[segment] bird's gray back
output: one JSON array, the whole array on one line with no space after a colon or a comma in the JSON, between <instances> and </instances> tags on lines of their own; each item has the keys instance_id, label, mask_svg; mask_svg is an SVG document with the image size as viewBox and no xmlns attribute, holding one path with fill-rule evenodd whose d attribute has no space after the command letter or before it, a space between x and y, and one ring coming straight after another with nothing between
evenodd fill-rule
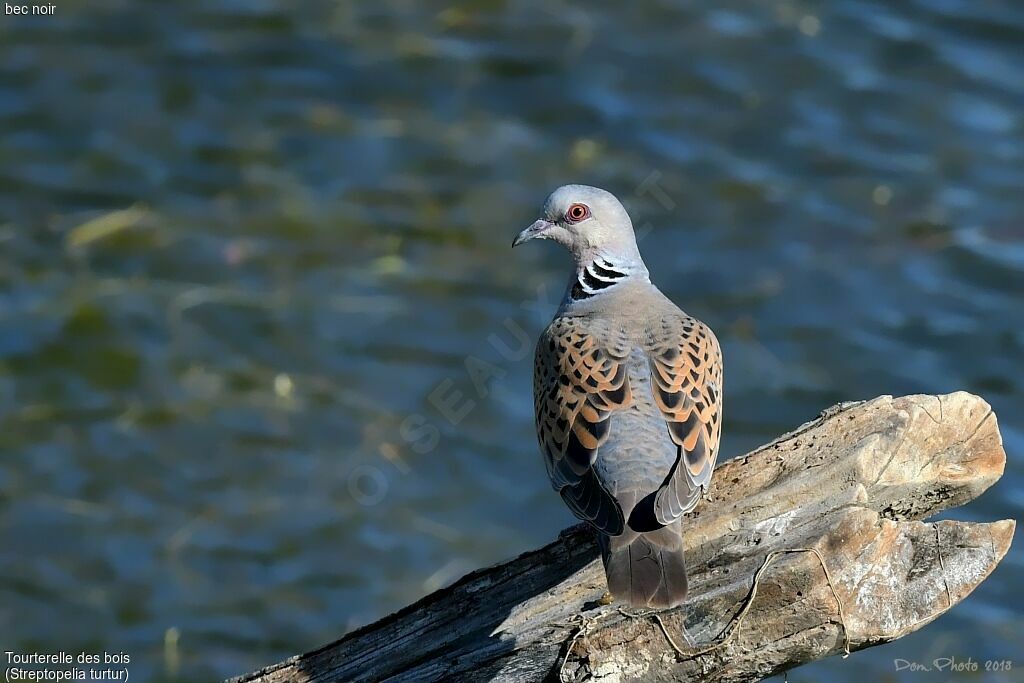
<instances>
[{"instance_id":1,"label":"bird's gray back","mask_svg":"<svg viewBox=\"0 0 1024 683\"><path fill-rule=\"evenodd\" d=\"M594 465L599 478L618 499L630 491L642 496L655 490L664 480L676 458L676 449L667 430L664 418L654 402L649 363L646 350L635 346L630 355L628 374L634 400L631 406L613 414L609 439L598 452Z\"/></svg>"},{"instance_id":2,"label":"bird's gray back","mask_svg":"<svg viewBox=\"0 0 1024 683\"><path fill-rule=\"evenodd\" d=\"M658 499L648 512L664 525L691 508L710 481L720 430L721 358L716 338L706 326L684 313L647 281L630 281L593 297L564 303L538 342L535 382L538 434L552 481L574 512L589 520L593 514L618 528L620 515L628 519L632 506L640 499L657 492Z\"/></svg>"},{"instance_id":3,"label":"bird's gray back","mask_svg":"<svg viewBox=\"0 0 1024 683\"><path fill-rule=\"evenodd\" d=\"M609 438L599 451L594 464L594 469L605 486L617 497L632 491L642 496L655 490L661 485L677 457L677 450L667 429L664 416L654 400L650 360L662 321L668 318L682 318L687 315L649 282L640 282L607 294L600 307L584 313L589 331L602 343L629 349L626 364L633 400L630 406L612 414ZM580 308L568 308L567 313L579 312Z\"/></svg>"}]
</instances>

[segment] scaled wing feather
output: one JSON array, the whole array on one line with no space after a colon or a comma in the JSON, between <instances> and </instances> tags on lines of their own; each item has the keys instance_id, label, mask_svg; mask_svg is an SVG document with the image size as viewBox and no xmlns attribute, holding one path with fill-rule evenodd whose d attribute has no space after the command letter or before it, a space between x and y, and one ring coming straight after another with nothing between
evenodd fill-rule
<instances>
[{"instance_id":1,"label":"scaled wing feather","mask_svg":"<svg viewBox=\"0 0 1024 683\"><path fill-rule=\"evenodd\" d=\"M693 508L702 493L709 485L718 452L721 429L722 358L718 342L710 328L695 319L685 316L666 318L652 336L649 358L654 398L666 421L671 439L678 449L677 459L663 486L656 495L654 505L655 517L660 524L669 524Z\"/></svg>"},{"instance_id":2,"label":"scaled wing feather","mask_svg":"<svg viewBox=\"0 0 1024 683\"><path fill-rule=\"evenodd\" d=\"M632 403L623 349L604 348L573 319L554 320L540 339L536 351L534 386L537 430L542 452L553 485L574 514L611 536L622 533L624 526L622 510L591 468L599 448L608 439L613 412Z\"/></svg>"}]
</instances>

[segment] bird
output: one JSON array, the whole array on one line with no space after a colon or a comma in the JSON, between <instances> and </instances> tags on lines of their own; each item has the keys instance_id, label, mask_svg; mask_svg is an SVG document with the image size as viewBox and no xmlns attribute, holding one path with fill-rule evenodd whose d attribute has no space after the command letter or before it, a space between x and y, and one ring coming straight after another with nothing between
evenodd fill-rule
<instances>
[{"instance_id":1,"label":"bird","mask_svg":"<svg viewBox=\"0 0 1024 683\"><path fill-rule=\"evenodd\" d=\"M596 529L610 596L639 608L671 608L684 603L688 587L683 550L683 516L693 509L710 485L721 437L723 362L720 344L709 326L682 311L654 285L640 253L630 217L620 201L608 191L585 185L566 185L554 190L543 204L541 217L514 238L513 248L531 240L551 240L567 248L575 266L553 320L540 335L535 350L533 387L537 437L551 483L572 513Z\"/></svg>"}]
</instances>

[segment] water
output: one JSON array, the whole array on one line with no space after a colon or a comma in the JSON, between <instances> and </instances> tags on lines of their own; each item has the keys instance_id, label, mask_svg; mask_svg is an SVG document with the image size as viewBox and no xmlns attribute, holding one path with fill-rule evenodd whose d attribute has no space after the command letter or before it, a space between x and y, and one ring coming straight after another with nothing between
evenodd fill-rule
<instances>
[{"instance_id":1,"label":"water","mask_svg":"<svg viewBox=\"0 0 1024 683\"><path fill-rule=\"evenodd\" d=\"M1018 3L990 1L693 3L421 2L67 1L50 17L0 18L0 635L4 650L124 650L135 680L202 680L234 675L325 643L462 575L548 541L573 520L547 482L533 437L529 366L512 331L540 332L567 277L568 258L550 244L509 252L510 238L533 219L548 190L567 181L591 182L616 191L633 212L654 281L684 308L712 324L724 345L727 371L724 456L742 453L836 403L888 393L974 391L995 405L1009 458L1004 479L954 518L983 520L1016 517L1024 501L1024 330L1024 232L1020 200L1024 177L1024 11ZM917 681L927 674L894 671L893 658L921 661L943 656L1020 660L1024 555L1015 548L989 580L952 612L908 639L792 672L790 681ZM465 364L474 368L494 377L477 387Z\"/></svg>"}]
</instances>

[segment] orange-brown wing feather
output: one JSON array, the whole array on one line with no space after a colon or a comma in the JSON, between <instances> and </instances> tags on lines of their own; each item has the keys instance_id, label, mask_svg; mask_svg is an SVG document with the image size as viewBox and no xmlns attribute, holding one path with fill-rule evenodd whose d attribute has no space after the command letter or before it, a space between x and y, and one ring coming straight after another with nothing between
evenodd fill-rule
<instances>
[{"instance_id":1,"label":"orange-brown wing feather","mask_svg":"<svg viewBox=\"0 0 1024 683\"><path fill-rule=\"evenodd\" d=\"M602 345L570 318L561 318L552 322L538 342L535 360L534 391L538 438L552 484L575 515L611 535L622 533L624 524L621 508L591 469L598 450L608 437L613 412L630 404L632 399L625 362L625 349Z\"/></svg>"},{"instance_id":2,"label":"orange-brown wing feather","mask_svg":"<svg viewBox=\"0 0 1024 683\"><path fill-rule=\"evenodd\" d=\"M670 436L678 450L677 459L666 482L655 497L654 510L657 521L662 524L670 523L692 508L709 485L719 449L721 418L722 357L718 342L709 327L692 318L665 318L659 333L652 335L649 357L654 398L667 423Z\"/></svg>"}]
</instances>

